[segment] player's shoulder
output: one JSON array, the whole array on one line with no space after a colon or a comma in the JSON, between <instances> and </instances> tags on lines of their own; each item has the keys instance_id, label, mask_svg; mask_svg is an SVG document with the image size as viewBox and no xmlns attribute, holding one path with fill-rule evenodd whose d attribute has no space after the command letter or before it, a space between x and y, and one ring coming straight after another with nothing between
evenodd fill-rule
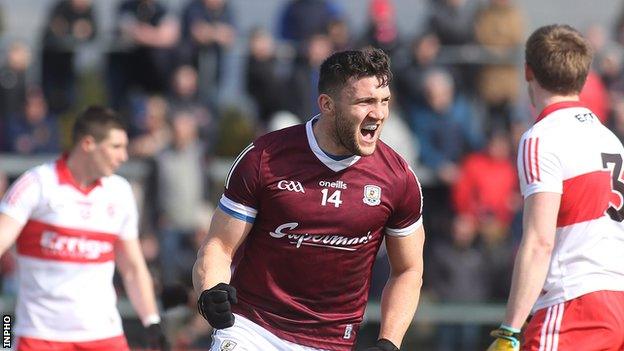
<instances>
[{"instance_id":1,"label":"player's shoulder","mask_svg":"<svg viewBox=\"0 0 624 351\"><path fill-rule=\"evenodd\" d=\"M543 140L557 139L565 136L570 128L568 121L570 117L568 111L565 110L561 111L557 111L539 119L522 134L521 143L526 140L539 138Z\"/></svg>"},{"instance_id":2,"label":"player's shoulder","mask_svg":"<svg viewBox=\"0 0 624 351\"><path fill-rule=\"evenodd\" d=\"M378 140L375 155L379 159L390 168L391 172L396 175L409 173L415 175L408 162L397 152L391 147L387 144L381 140Z\"/></svg>"},{"instance_id":3,"label":"player's shoulder","mask_svg":"<svg viewBox=\"0 0 624 351\"><path fill-rule=\"evenodd\" d=\"M299 144L307 140L306 132L304 124L298 124L293 126L288 127L267 133L259 137L252 142L253 147L260 150L271 149L279 149L292 147L295 144Z\"/></svg>"},{"instance_id":4,"label":"player's shoulder","mask_svg":"<svg viewBox=\"0 0 624 351\"><path fill-rule=\"evenodd\" d=\"M57 182L58 178L55 161L51 161L36 166L25 171L21 177L24 178L30 178L42 184L44 183Z\"/></svg>"},{"instance_id":5,"label":"player's shoulder","mask_svg":"<svg viewBox=\"0 0 624 351\"><path fill-rule=\"evenodd\" d=\"M114 190L131 191L132 188L130 182L124 177L120 175L116 174L112 174L112 175L104 177L101 180L102 185L107 188Z\"/></svg>"},{"instance_id":6,"label":"player's shoulder","mask_svg":"<svg viewBox=\"0 0 624 351\"><path fill-rule=\"evenodd\" d=\"M615 149L619 149L624 150L624 146L622 142L614 132L606 126L601 124L600 129L600 134L599 138Z\"/></svg>"},{"instance_id":7,"label":"player's shoulder","mask_svg":"<svg viewBox=\"0 0 624 351\"><path fill-rule=\"evenodd\" d=\"M383 141L378 139L376 153L377 151L378 155L400 165L407 165L407 161L396 151L390 146Z\"/></svg>"}]
</instances>

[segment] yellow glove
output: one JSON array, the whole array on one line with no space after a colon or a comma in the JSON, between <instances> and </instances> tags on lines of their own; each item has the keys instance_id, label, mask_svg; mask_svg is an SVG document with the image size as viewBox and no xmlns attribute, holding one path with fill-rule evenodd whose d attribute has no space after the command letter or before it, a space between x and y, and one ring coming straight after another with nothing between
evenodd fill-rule
<instances>
[{"instance_id":1,"label":"yellow glove","mask_svg":"<svg viewBox=\"0 0 624 351\"><path fill-rule=\"evenodd\" d=\"M497 339L490 345L487 351L520 351L520 343L519 339L520 335L520 330L503 325L502 325L497 329L492 331L489 335Z\"/></svg>"}]
</instances>

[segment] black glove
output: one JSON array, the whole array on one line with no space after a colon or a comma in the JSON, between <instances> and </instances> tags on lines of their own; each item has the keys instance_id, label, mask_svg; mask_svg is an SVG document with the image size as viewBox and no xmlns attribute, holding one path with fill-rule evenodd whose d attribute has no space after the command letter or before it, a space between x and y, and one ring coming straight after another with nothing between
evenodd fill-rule
<instances>
[{"instance_id":1,"label":"black glove","mask_svg":"<svg viewBox=\"0 0 624 351\"><path fill-rule=\"evenodd\" d=\"M386 339L379 339L374 346L368 348L364 351L399 351L401 350L397 347L390 341Z\"/></svg>"},{"instance_id":2,"label":"black glove","mask_svg":"<svg viewBox=\"0 0 624 351\"><path fill-rule=\"evenodd\" d=\"M170 346L165 335L164 334L162 329L160 323L150 324L147 328L146 326L145 332L147 344L147 349L151 350L170 351Z\"/></svg>"},{"instance_id":3,"label":"black glove","mask_svg":"<svg viewBox=\"0 0 624 351\"><path fill-rule=\"evenodd\" d=\"M237 303L236 290L233 286L225 283L220 283L209 289L203 291L198 300L198 306L199 312L209 323L214 329L222 329L230 327L234 324L234 316L231 310L231 304Z\"/></svg>"}]
</instances>

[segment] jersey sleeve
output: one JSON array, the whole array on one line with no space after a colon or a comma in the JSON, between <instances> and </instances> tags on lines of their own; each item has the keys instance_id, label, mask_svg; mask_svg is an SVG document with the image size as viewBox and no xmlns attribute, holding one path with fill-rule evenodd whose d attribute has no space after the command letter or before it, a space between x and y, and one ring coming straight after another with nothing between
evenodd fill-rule
<instances>
[{"instance_id":1,"label":"jersey sleeve","mask_svg":"<svg viewBox=\"0 0 624 351\"><path fill-rule=\"evenodd\" d=\"M228 214L234 217L247 222L253 223L257 214L258 206L258 191L260 188L260 170L261 150L252 143L243 150L235 160L229 172L225 182L225 190L219 202L219 208Z\"/></svg>"},{"instance_id":2,"label":"jersey sleeve","mask_svg":"<svg viewBox=\"0 0 624 351\"><path fill-rule=\"evenodd\" d=\"M28 171L17 179L8 190L0 203L0 212L4 213L21 223L25 224L39 203L41 198L41 184L37 176L34 171Z\"/></svg>"},{"instance_id":3,"label":"jersey sleeve","mask_svg":"<svg viewBox=\"0 0 624 351\"><path fill-rule=\"evenodd\" d=\"M517 165L521 191L525 199L536 192L547 192L562 193L563 189L563 175L561 163L553 144L544 142L544 138L528 133L520 140L518 154Z\"/></svg>"},{"instance_id":4,"label":"jersey sleeve","mask_svg":"<svg viewBox=\"0 0 624 351\"><path fill-rule=\"evenodd\" d=\"M390 218L386 225L386 233L391 236L406 236L412 233L422 225L422 193L420 184L413 170L409 167L404 178L404 187L398 195L398 204L394 208Z\"/></svg>"},{"instance_id":5,"label":"jersey sleeve","mask_svg":"<svg viewBox=\"0 0 624 351\"><path fill-rule=\"evenodd\" d=\"M119 235L121 240L125 240L134 239L138 238L138 217L139 219L138 209L135 197L130 184L126 180L125 185L127 186L127 190L125 193L126 201L123 202L126 204L126 217L123 222L121 230Z\"/></svg>"}]
</instances>

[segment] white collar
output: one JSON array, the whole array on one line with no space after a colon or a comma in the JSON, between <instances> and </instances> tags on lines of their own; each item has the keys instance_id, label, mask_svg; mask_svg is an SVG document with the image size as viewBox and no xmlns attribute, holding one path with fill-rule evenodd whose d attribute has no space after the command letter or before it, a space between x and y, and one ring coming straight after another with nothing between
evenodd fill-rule
<instances>
[{"instance_id":1,"label":"white collar","mask_svg":"<svg viewBox=\"0 0 624 351\"><path fill-rule=\"evenodd\" d=\"M335 172L341 171L354 164L362 157L360 156L354 155L344 159L340 160L335 160L329 157L319 146L314 135L313 130L313 122L319 118L319 115L316 115L306 123L306 132L309 146L312 151L317 158L330 169Z\"/></svg>"}]
</instances>

